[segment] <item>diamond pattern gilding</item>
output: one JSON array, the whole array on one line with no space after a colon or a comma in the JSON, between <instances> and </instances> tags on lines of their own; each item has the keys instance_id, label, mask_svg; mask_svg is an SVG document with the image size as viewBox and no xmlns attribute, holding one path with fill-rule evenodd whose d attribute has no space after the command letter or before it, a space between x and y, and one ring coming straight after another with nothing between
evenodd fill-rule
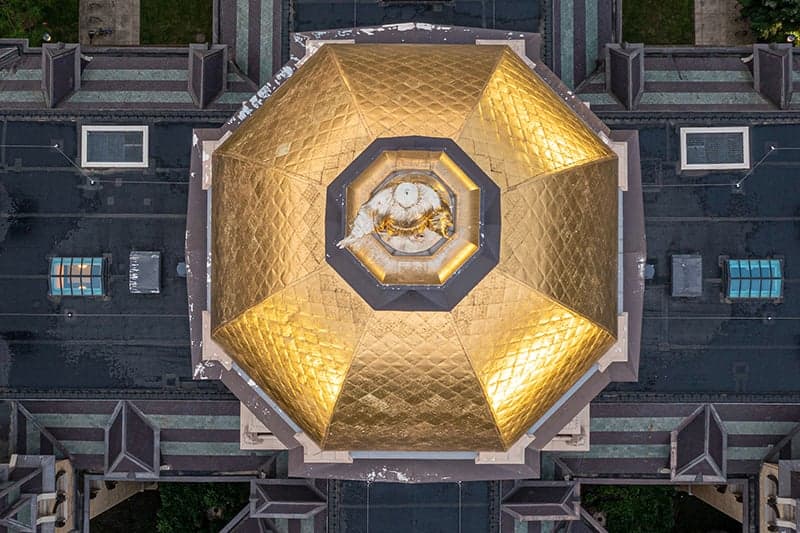
<instances>
[{"instance_id":1,"label":"diamond pattern gilding","mask_svg":"<svg viewBox=\"0 0 800 533\"><path fill-rule=\"evenodd\" d=\"M215 180L212 197L212 218L215 222L212 235L212 267L213 327L218 326L296 280L310 273L324 263L324 213L325 191L321 185L264 169L259 165L227 156L214 160L214 173L224 178Z\"/></svg>"},{"instance_id":2,"label":"diamond pattern gilding","mask_svg":"<svg viewBox=\"0 0 800 533\"><path fill-rule=\"evenodd\" d=\"M503 449L480 385L459 342L450 313L394 312L377 312L369 322L357 350L335 409L325 447L329 449L342 449L487 450Z\"/></svg>"},{"instance_id":3,"label":"diamond pattern gilding","mask_svg":"<svg viewBox=\"0 0 800 533\"><path fill-rule=\"evenodd\" d=\"M302 176L326 185L364 149L372 139L360 119L352 98L339 73L329 47L323 47L297 73L276 91L247 121L247 127L241 127L218 149L217 153L238 155L269 167L276 167L290 174Z\"/></svg>"},{"instance_id":4,"label":"diamond pattern gilding","mask_svg":"<svg viewBox=\"0 0 800 533\"><path fill-rule=\"evenodd\" d=\"M335 401L340 391L360 333L372 311L351 288L325 265L320 270L265 300L215 331L214 339L225 347L236 361L259 386L299 425L314 439L321 442L329 423Z\"/></svg>"},{"instance_id":5,"label":"diamond pattern gilding","mask_svg":"<svg viewBox=\"0 0 800 533\"><path fill-rule=\"evenodd\" d=\"M325 449L497 450L506 448L546 412L613 343L616 330L617 188L614 156L540 78L504 47L401 45L324 46L215 152L212 213L212 321L214 336L256 383ZM402 135L452 137L502 187L502 232L500 262L450 313L374 311L324 261L325 188L375 137Z\"/></svg>"},{"instance_id":6,"label":"diamond pattern gilding","mask_svg":"<svg viewBox=\"0 0 800 533\"><path fill-rule=\"evenodd\" d=\"M495 181L500 187L513 186L538 175L566 168L609 155L610 151L565 103L511 51L503 49L503 57L488 83L475 111L468 119L457 142Z\"/></svg>"},{"instance_id":7,"label":"diamond pattern gilding","mask_svg":"<svg viewBox=\"0 0 800 533\"><path fill-rule=\"evenodd\" d=\"M332 48L371 133L377 137L416 135L439 137L454 137L476 105L483 89L502 52L502 47L463 45L449 45L445 47L433 45L338 45Z\"/></svg>"},{"instance_id":8,"label":"diamond pattern gilding","mask_svg":"<svg viewBox=\"0 0 800 533\"><path fill-rule=\"evenodd\" d=\"M502 205L501 256L498 268L544 294L560 302L615 334L617 322L616 314L617 274L618 204L616 159L609 159L566 170L533 180L504 195Z\"/></svg>"},{"instance_id":9,"label":"diamond pattern gilding","mask_svg":"<svg viewBox=\"0 0 800 533\"><path fill-rule=\"evenodd\" d=\"M452 311L460 335L473 366L484 388L505 445L511 445L541 417L602 355L615 340L612 336L592 323L516 281L511 279L495 270L484 278L472 292Z\"/></svg>"}]
</instances>

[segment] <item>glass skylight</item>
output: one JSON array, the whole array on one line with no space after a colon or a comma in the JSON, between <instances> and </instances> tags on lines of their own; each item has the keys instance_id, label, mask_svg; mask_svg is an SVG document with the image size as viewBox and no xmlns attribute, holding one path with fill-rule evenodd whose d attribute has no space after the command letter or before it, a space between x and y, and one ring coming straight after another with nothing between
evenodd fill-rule
<instances>
[{"instance_id":1,"label":"glass skylight","mask_svg":"<svg viewBox=\"0 0 800 533\"><path fill-rule=\"evenodd\" d=\"M775 259L730 259L726 261L727 281L727 297L731 299L778 299L782 297L783 278L782 269L782 261Z\"/></svg>"},{"instance_id":2,"label":"glass skylight","mask_svg":"<svg viewBox=\"0 0 800 533\"><path fill-rule=\"evenodd\" d=\"M102 257L53 257L50 262L49 291L50 296L103 296L105 292L103 276L103 267L104 261Z\"/></svg>"}]
</instances>

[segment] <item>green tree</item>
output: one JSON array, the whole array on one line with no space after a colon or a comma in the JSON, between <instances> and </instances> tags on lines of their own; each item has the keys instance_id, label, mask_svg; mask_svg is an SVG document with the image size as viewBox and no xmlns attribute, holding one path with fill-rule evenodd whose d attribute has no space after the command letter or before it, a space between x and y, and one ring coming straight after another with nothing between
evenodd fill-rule
<instances>
[{"instance_id":1,"label":"green tree","mask_svg":"<svg viewBox=\"0 0 800 533\"><path fill-rule=\"evenodd\" d=\"M752 29L761 40L771 42L784 41L788 35L792 34L800 41L800 2L796 0L738 0L742 7L741 14L749 20Z\"/></svg>"},{"instance_id":2,"label":"green tree","mask_svg":"<svg viewBox=\"0 0 800 533\"><path fill-rule=\"evenodd\" d=\"M606 517L606 527L610 533L670 533L674 526L674 506L675 492L674 488L666 486L622 486L600 485L589 486L583 485L581 495L582 504L590 513L603 512Z\"/></svg>"},{"instance_id":3,"label":"green tree","mask_svg":"<svg viewBox=\"0 0 800 533\"><path fill-rule=\"evenodd\" d=\"M49 33L54 41L77 42L78 32L78 0L0 0L0 38L28 38L30 46L40 46L45 33Z\"/></svg>"},{"instance_id":4,"label":"green tree","mask_svg":"<svg viewBox=\"0 0 800 533\"><path fill-rule=\"evenodd\" d=\"M43 5L47 2L31 2L28 0L0 0L0 36L10 38L31 38L34 29L41 24Z\"/></svg>"},{"instance_id":5,"label":"green tree","mask_svg":"<svg viewBox=\"0 0 800 533\"><path fill-rule=\"evenodd\" d=\"M247 483L159 483L161 503L157 516L157 528L159 533L216 533L223 527L247 504L249 496L249 488Z\"/></svg>"}]
</instances>

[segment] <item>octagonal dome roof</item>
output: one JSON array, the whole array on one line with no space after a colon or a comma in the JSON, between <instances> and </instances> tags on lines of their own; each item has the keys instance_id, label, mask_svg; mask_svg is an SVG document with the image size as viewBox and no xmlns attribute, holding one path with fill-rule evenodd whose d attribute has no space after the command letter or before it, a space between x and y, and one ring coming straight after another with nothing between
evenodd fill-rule
<instances>
[{"instance_id":1,"label":"octagonal dome roof","mask_svg":"<svg viewBox=\"0 0 800 533\"><path fill-rule=\"evenodd\" d=\"M212 208L212 335L250 376L323 450L506 450L548 410L612 345L616 337L617 243L617 158L536 73L506 46L338 44L321 48L214 152ZM326 187L375 139L404 136L440 137L453 140L500 188L500 262L449 311L375 311L325 260Z\"/></svg>"}]
</instances>

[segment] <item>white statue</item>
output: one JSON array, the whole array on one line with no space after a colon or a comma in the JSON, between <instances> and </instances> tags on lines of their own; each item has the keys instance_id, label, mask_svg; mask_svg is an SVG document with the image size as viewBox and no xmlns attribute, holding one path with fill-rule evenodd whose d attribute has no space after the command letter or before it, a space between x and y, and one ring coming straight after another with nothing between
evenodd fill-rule
<instances>
[{"instance_id":1,"label":"white statue","mask_svg":"<svg viewBox=\"0 0 800 533\"><path fill-rule=\"evenodd\" d=\"M340 248L350 246L374 231L395 241L399 238L408 241L429 241L432 235L437 240L441 237L450 237L453 228L452 216L449 206L442 200L434 188L423 183L401 182L386 187L375 193L359 210L348 235L336 244Z\"/></svg>"}]
</instances>

